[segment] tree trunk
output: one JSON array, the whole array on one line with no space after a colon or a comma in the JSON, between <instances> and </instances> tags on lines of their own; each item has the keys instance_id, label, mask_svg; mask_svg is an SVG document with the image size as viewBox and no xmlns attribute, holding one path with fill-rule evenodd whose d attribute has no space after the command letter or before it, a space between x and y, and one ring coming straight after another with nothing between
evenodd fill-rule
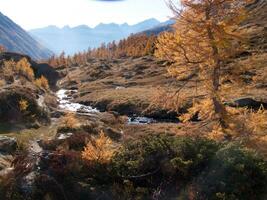
<instances>
[{"instance_id":1,"label":"tree trunk","mask_svg":"<svg viewBox=\"0 0 267 200\"><path fill-rule=\"evenodd\" d=\"M227 125L224 118L225 114L225 108L220 99L218 95L220 84L220 79L221 61L219 57L219 51L215 43L215 39L210 26L207 27L207 32L210 45L211 45L214 64L212 67L212 73L211 75L212 85L210 93L210 97L212 100L215 112L215 114L219 121L223 129L227 127ZM210 19L209 12L209 8L206 13L206 19L208 20Z\"/></svg>"},{"instance_id":2,"label":"tree trunk","mask_svg":"<svg viewBox=\"0 0 267 200\"><path fill-rule=\"evenodd\" d=\"M222 128L226 128L227 126L227 125L224 118L225 116L226 111L224 106L221 101L218 95L220 84L220 73L221 63L218 59L215 66L213 66L212 79L212 89L210 92L210 96L212 100L214 108L215 114L219 121Z\"/></svg>"}]
</instances>

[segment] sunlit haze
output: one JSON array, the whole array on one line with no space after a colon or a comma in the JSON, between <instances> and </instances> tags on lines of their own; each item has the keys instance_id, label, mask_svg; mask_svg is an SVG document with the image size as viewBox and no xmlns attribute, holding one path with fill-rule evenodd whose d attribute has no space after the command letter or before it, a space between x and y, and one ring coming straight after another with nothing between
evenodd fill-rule
<instances>
[{"instance_id":1,"label":"sunlit haze","mask_svg":"<svg viewBox=\"0 0 267 200\"><path fill-rule=\"evenodd\" d=\"M50 25L55 25L61 27L68 25L72 27L83 24L93 27L100 23L110 23L112 22L121 24L126 22L130 24L134 24L149 18L155 18L161 21L167 20L172 15L166 4L165 0L132 0L112 1L80 0L13 0L0 0L0 12L1 12L9 17L25 29L30 30L28 29L38 28Z\"/></svg>"}]
</instances>

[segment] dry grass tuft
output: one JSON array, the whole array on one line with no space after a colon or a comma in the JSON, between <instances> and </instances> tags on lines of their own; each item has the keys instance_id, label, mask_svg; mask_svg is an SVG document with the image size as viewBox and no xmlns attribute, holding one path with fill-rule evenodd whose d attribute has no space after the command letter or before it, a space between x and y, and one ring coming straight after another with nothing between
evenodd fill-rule
<instances>
[{"instance_id":1,"label":"dry grass tuft","mask_svg":"<svg viewBox=\"0 0 267 200\"><path fill-rule=\"evenodd\" d=\"M3 71L4 76L7 78L13 76L14 76L15 69L16 63L13 61L4 61L2 69Z\"/></svg>"},{"instance_id":2,"label":"dry grass tuft","mask_svg":"<svg viewBox=\"0 0 267 200\"><path fill-rule=\"evenodd\" d=\"M244 120L246 120L246 123L249 128L254 134L259 135L265 135L267 130L267 111L262 107L256 112L251 111L247 111L244 116Z\"/></svg>"},{"instance_id":3,"label":"dry grass tuft","mask_svg":"<svg viewBox=\"0 0 267 200\"><path fill-rule=\"evenodd\" d=\"M79 122L76 117L75 114L70 112L71 113L67 113L62 119L62 124L63 124L65 128L74 129L79 127Z\"/></svg>"},{"instance_id":4,"label":"dry grass tuft","mask_svg":"<svg viewBox=\"0 0 267 200\"><path fill-rule=\"evenodd\" d=\"M0 87L2 87L6 85L6 81L4 80L0 80Z\"/></svg>"}]
</instances>

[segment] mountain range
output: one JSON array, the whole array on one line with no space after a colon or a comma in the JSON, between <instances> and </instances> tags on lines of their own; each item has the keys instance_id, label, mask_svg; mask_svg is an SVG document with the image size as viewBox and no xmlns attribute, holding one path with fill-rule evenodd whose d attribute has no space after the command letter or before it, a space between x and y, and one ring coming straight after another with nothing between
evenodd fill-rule
<instances>
[{"instance_id":1,"label":"mountain range","mask_svg":"<svg viewBox=\"0 0 267 200\"><path fill-rule=\"evenodd\" d=\"M0 45L3 45L7 50L11 52L15 52L29 55L31 57L36 60L49 58L53 53L53 52L49 50L38 42L28 33L6 16L4 15L0 12Z\"/></svg>"},{"instance_id":2,"label":"mountain range","mask_svg":"<svg viewBox=\"0 0 267 200\"><path fill-rule=\"evenodd\" d=\"M101 23L93 28L86 25L82 25L74 27L64 26L63 28L59 28L56 26L49 26L42 28L26 31L6 16L0 12L0 45L4 46L9 52L14 52L28 55L35 60L46 59L50 57L54 54L59 54L63 51L68 55L72 55L75 53L83 51L92 48L99 47L102 43L106 43L120 40L127 37L131 34L139 33L152 34L157 34L165 30L169 30L174 22L170 20L162 23L154 18L149 19L133 25L126 24L128 23L120 24L113 23L107 24Z\"/></svg>"},{"instance_id":3,"label":"mountain range","mask_svg":"<svg viewBox=\"0 0 267 200\"><path fill-rule=\"evenodd\" d=\"M99 47L102 43L106 43L119 40L127 37L131 34L137 33L152 29L149 33L153 33L153 30L161 30L163 28L172 24L174 22L171 20L162 23L156 19L152 18L136 24L130 25L126 23L122 24L117 24L113 23L107 24L100 23L100 24L93 28L86 25L82 25L78 26L72 28L68 26L64 26L63 28L59 28L55 26L50 26L42 28L37 29L29 30L29 32L34 38L57 54L61 53L63 50L66 54L71 55L80 51L87 50L90 46L90 48ZM155 31L156 34L158 31Z\"/></svg>"}]
</instances>

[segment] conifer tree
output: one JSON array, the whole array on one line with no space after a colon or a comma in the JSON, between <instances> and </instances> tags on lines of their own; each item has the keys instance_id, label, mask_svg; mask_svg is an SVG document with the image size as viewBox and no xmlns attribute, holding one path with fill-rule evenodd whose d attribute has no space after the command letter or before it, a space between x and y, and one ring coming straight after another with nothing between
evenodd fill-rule
<instances>
[{"instance_id":1,"label":"conifer tree","mask_svg":"<svg viewBox=\"0 0 267 200\"><path fill-rule=\"evenodd\" d=\"M174 63L169 70L170 74L178 78L186 73L197 73L199 78L204 80L209 99L213 108L213 119L219 122L220 127L224 130L228 128L227 115L226 110L222 102L220 93L221 87L221 76L226 73L227 61L238 54L242 49L242 37L235 30L246 15L244 7L248 0L181 0L181 5L176 5L173 1L169 1L169 6L175 15L176 21L173 32L164 32L159 38L156 47L156 56L172 61Z\"/></svg>"}]
</instances>

